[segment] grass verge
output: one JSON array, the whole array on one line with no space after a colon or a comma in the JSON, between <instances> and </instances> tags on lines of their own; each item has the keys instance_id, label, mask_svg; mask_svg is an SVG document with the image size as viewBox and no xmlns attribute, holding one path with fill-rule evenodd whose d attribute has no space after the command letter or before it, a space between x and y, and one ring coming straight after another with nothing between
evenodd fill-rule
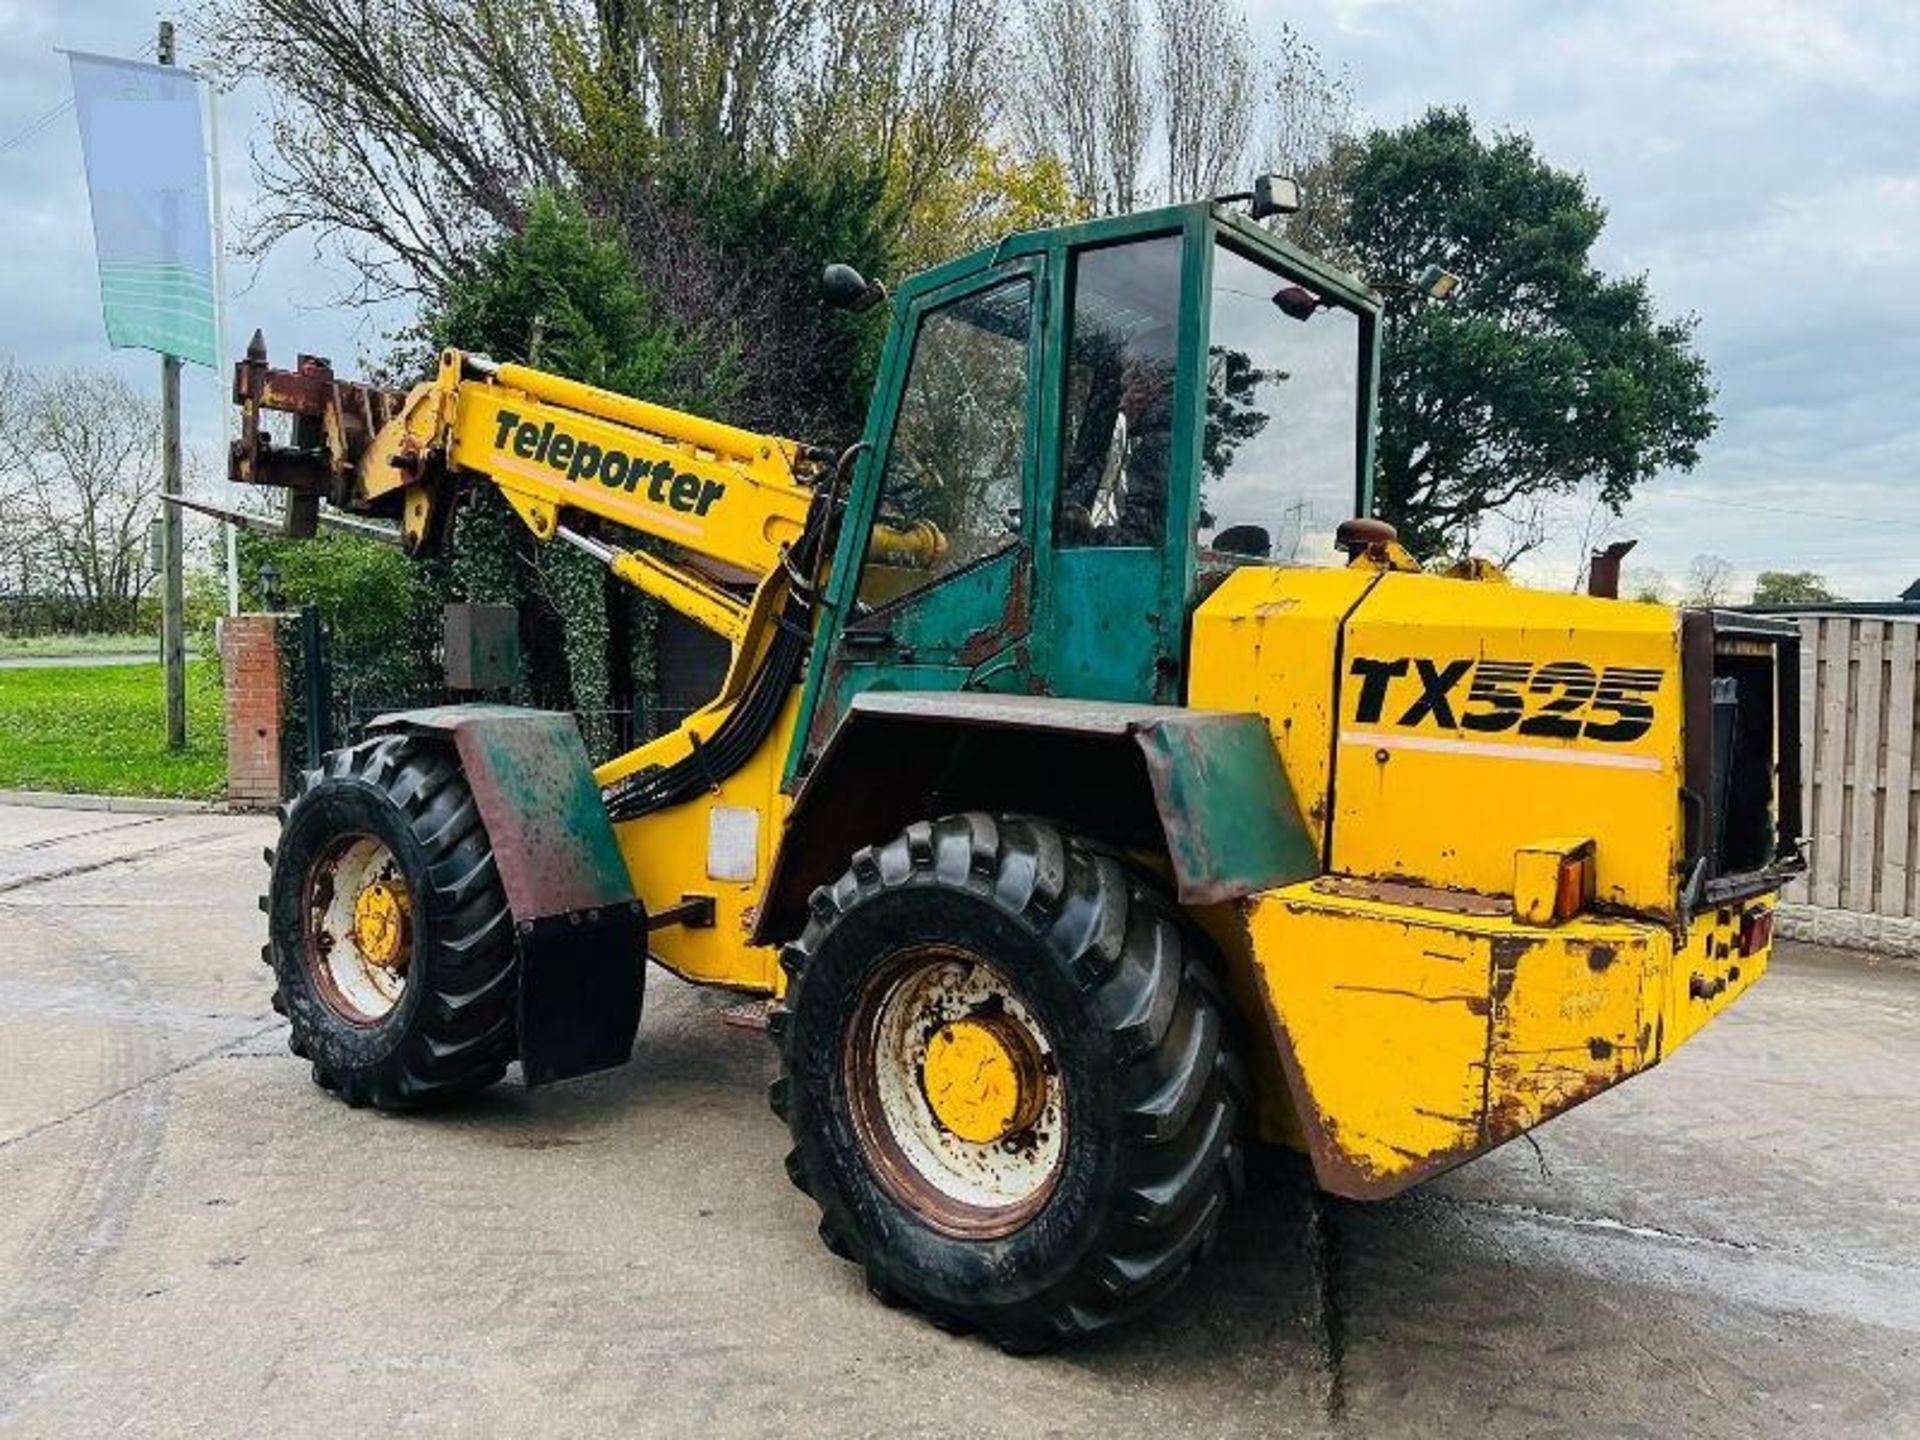
<instances>
[{"instance_id":1,"label":"grass verge","mask_svg":"<svg viewBox=\"0 0 1920 1440\"><path fill-rule=\"evenodd\" d=\"M55 634L31 636L0 636L0 659L108 655L158 655L158 636L148 633L120 634Z\"/></svg>"},{"instance_id":2,"label":"grass verge","mask_svg":"<svg viewBox=\"0 0 1920 1440\"><path fill-rule=\"evenodd\" d=\"M0 670L0 789L30 789L66 792L215 799L224 793L226 765L222 700L215 666L192 660L188 667L188 747L173 753L165 746L165 712L161 667L156 664Z\"/></svg>"}]
</instances>

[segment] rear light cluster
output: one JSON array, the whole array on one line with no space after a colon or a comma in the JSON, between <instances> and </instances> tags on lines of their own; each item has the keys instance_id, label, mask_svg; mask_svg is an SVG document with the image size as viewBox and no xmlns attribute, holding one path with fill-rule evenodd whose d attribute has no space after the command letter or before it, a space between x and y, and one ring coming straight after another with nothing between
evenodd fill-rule
<instances>
[{"instance_id":1,"label":"rear light cluster","mask_svg":"<svg viewBox=\"0 0 1920 1440\"><path fill-rule=\"evenodd\" d=\"M1591 908L1595 885L1594 842L1586 837L1540 841L1516 850L1513 910L1515 917L1526 924L1557 925Z\"/></svg>"},{"instance_id":2,"label":"rear light cluster","mask_svg":"<svg viewBox=\"0 0 1920 1440\"><path fill-rule=\"evenodd\" d=\"M1563 860L1558 869L1553 917L1556 922L1572 918L1586 908L1593 891L1593 848L1589 845L1578 853Z\"/></svg>"},{"instance_id":3,"label":"rear light cluster","mask_svg":"<svg viewBox=\"0 0 1920 1440\"><path fill-rule=\"evenodd\" d=\"M1738 950L1740 955L1749 956L1765 950L1770 946L1773 934L1774 914L1772 908L1755 908L1743 912L1740 922L1738 936Z\"/></svg>"}]
</instances>

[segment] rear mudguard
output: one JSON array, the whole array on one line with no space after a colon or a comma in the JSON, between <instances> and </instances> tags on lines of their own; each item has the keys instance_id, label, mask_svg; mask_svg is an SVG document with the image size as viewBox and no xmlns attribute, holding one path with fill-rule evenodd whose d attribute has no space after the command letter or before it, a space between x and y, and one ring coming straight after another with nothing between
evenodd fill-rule
<instances>
[{"instance_id":1,"label":"rear mudguard","mask_svg":"<svg viewBox=\"0 0 1920 1440\"><path fill-rule=\"evenodd\" d=\"M1319 858L1288 788L1265 723L1258 715L1165 706L990 693L869 691L856 696L796 798L786 824L753 939L771 945L799 933L811 890L833 881L858 847L886 842L914 821L971 810L1036 814L1084 836L1164 852L1180 902L1208 906L1316 875Z\"/></svg>"},{"instance_id":2,"label":"rear mudguard","mask_svg":"<svg viewBox=\"0 0 1920 1440\"><path fill-rule=\"evenodd\" d=\"M369 725L369 733L404 733L443 739L455 747L488 835L514 923L519 957L518 1047L525 1082L534 1086L624 1064L630 1056L643 1004L647 919L620 853L575 721L568 714L471 703L386 714Z\"/></svg>"}]
</instances>

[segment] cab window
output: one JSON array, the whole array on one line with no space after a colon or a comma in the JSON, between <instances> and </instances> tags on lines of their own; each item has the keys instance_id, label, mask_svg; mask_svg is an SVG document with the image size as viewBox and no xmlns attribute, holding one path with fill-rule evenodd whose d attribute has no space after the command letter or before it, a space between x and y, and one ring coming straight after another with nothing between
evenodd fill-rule
<instances>
[{"instance_id":1,"label":"cab window","mask_svg":"<svg viewBox=\"0 0 1920 1440\"><path fill-rule=\"evenodd\" d=\"M857 594L864 609L892 603L1013 545L1018 540L1027 434L1032 287L1030 277L1021 276L953 300L921 318L884 465L874 526Z\"/></svg>"},{"instance_id":2,"label":"cab window","mask_svg":"<svg viewBox=\"0 0 1920 1440\"><path fill-rule=\"evenodd\" d=\"M1358 314L1270 267L1222 244L1215 250L1210 301L1206 407L1198 532L1201 549L1238 561L1333 562L1333 532L1339 523L1359 513L1359 424L1361 397L1361 328Z\"/></svg>"},{"instance_id":3,"label":"cab window","mask_svg":"<svg viewBox=\"0 0 1920 1440\"><path fill-rule=\"evenodd\" d=\"M1054 518L1058 545L1157 547L1164 533L1172 459L1182 238L1173 234L1081 252L1074 257L1067 356L1062 461Z\"/></svg>"}]
</instances>

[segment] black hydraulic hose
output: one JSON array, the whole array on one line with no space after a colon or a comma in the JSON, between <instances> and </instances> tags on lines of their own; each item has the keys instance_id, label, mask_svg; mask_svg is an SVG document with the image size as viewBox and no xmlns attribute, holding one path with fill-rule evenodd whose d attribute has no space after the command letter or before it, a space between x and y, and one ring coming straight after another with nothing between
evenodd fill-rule
<instances>
[{"instance_id":1,"label":"black hydraulic hose","mask_svg":"<svg viewBox=\"0 0 1920 1440\"><path fill-rule=\"evenodd\" d=\"M771 731L810 649L813 596L798 577L813 577L835 507L832 490L816 499L812 517L788 555L789 590L775 623L778 630L748 681L744 695L709 736L697 743L689 755L672 764L637 773L608 786L603 795L609 816L616 821L630 820L681 803L711 791L751 761Z\"/></svg>"}]
</instances>

